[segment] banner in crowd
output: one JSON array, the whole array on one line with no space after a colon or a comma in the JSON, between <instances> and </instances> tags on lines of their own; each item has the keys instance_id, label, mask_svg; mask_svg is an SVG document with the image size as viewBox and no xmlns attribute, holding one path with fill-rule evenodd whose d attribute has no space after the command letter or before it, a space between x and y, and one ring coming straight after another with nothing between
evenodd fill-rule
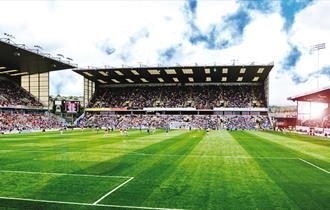
<instances>
[{"instance_id":1,"label":"banner in crowd","mask_svg":"<svg viewBox=\"0 0 330 210\"><path fill-rule=\"evenodd\" d=\"M262 112L267 112L268 110L268 108L236 108L224 107L220 108L222 107L217 107L212 110L217 111L247 111Z\"/></svg>"},{"instance_id":2,"label":"banner in crowd","mask_svg":"<svg viewBox=\"0 0 330 210\"><path fill-rule=\"evenodd\" d=\"M124 108L86 108L85 111L90 111L92 112L95 111L93 112L98 111L127 111L127 107L122 107Z\"/></svg>"},{"instance_id":3,"label":"banner in crowd","mask_svg":"<svg viewBox=\"0 0 330 210\"><path fill-rule=\"evenodd\" d=\"M147 108L143 108L144 111L196 111L196 108L190 107L182 108L178 107L174 108L170 108L154 107L149 107Z\"/></svg>"}]
</instances>

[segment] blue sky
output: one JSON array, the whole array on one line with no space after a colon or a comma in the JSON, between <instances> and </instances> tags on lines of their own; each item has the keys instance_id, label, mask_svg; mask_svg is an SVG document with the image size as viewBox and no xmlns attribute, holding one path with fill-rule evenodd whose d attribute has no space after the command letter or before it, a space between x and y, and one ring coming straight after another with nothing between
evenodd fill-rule
<instances>
[{"instance_id":1,"label":"blue sky","mask_svg":"<svg viewBox=\"0 0 330 210\"><path fill-rule=\"evenodd\" d=\"M93 66L98 67L107 66L120 66L124 65L135 66L140 64L151 65L174 65L178 63L182 65L188 65L197 63L202 65L219 64L230 64L234 59L237 64L249 64L253 62L263 64L274 62L275 66L270 75L270 104L291 104L285 99L289 96L315 89L319 80L320 86L330 86L330 80L330 45L330 13L330 1L301 0L255 1L213 1L203 0L135 1L131 0L117 1L52 1L0 1L0 32L13 34L16 38L16 42L26 44L30 46L37 44L43 47L45 51L55 55L59 53L71 58L82 67ZM51 74L51 94L82 95L82 77L70 71L61 71ZM326 49L320 51L320 62L317 66L317 53L310 54L310 46L320 43L326 43Z\"/></svg>"}]
</instances>

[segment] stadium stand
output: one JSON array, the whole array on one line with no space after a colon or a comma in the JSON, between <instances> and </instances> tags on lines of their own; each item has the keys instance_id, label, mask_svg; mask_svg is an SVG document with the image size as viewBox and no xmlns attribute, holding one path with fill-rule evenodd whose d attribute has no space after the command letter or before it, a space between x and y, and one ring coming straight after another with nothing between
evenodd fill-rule
<instances>
[{"instance_id":1,"label":"stadium stand","mask_svg":"<svg viewBox=\"0 0 330 210\"><path fill-rule=\"evenodd\" d=\"M54 115L45 113L46 112L23 112L3 111L5 112L0 112L0 131L5 132L19 132L35 130L42 130L60 128L62 127L64 122L61 119Z\"/></svg>"},{"instance_id":2,"label":"stadium stand","mask_svg":"<svg viewBox=\"0 0 330 210\"><path fill-rule=\"evenodd\" d=\"M59 128L63 125L63 121L57 117L50 114L43 110L43 104L39 101L32 95L25 90L14 83L8 80L2 79L0 85L0 132L19 132L31 130L43 130L50 129Z\"/></svg>"},{"instance_id":3,"label":"stadium stand","mask_svg":"<svg viewBox=\"0 0 330 210\"><path fill-rule=\"evenodd\" d=\"M210 129L246 130L259 129L268 129L272 127L268 112L268 74L273 66L227 66L193 67L187 67L146 68L124 69L77 69L76 72L84 76L84 97L90 100L85 100L86 114L80 122L80 126L93 127L110 127L119 129L136 128L147 128L152 127L163 128Z\"/></svg>"},{"instance_id":4,"label":"stadium stand","mask_svg":"<svg viewBox=\"0 0 330 210\"><path fill-rule=\"evenodd\" d=\"M126 129L130 128L139 129L145 129L149 127L164 128L169 128L174 129L178 128L193 129L210 129L217 130L221 129L234 130L254 130L259 128L262 129L271 129L271 125L268 116L230 116L208 115L103 115L93 114L89 113L81 122L81 126L92 127L105 127L117 129Z\"/></svg>"},{"instance_id":5,"label":"stadium stand","mask_svg":"<svg viewBox=\"0 0 330 210\"><path fill-rule=\"evenodd\" d=\"M179 128L202 129L266 129L271 127L268 110L268 77L273 65L253 65L244 66L192 66L158 67L96 69L74 69L75 72L84 76L84 105L86 109L79 122L83 126L94 127L98 126L120 128ZM18 45L7 39L0 39L0 53L4 56L0 57L0 125L1 131L10 131L41 130L53 128L59 128L64 125L62 120L48 112L49 106L49 72L64 69L75 68L76 66L44 53L28 49L25 45ZM27 65L32 63L36 65Z\"/></svg>"},{"instance_id":6,"label":"stadium stand","mask_svg":"<svg viewBox=\"0 0 330 210\"><path fill-rule=\"evenodd\" d=\"M290 100L298 102L297 103L297 125L301 129L307 128L307 130L330 128L330 87L325 87L292 97L287 98ZM327 106L318 117L312 117L311 112L313 111L309 110L309 113L306 113L306 111L299 111L301 110L300 106L303 105L309 104L311 108L311 103L321 103L326 105L327 103Z\"/></svg>"},{"instance_id":7,"label":"stadium stand","mask_svg":"<svg viewBox=\"0 0 330 210\"><path fill-rule=\"evenodd\" d=\"M40 107L44 106L38 100L25 90L12 82L8 80L1 80L0 87L0 107L10 107L14 108L20 106Z\"/></svg>"},{"instance_id":8,"label":"stadium stand","mask_svg":"<svg viewBox=\"0 0 330 210\"><path fill-rule=\"evenodd\" d=\"M126 107L129 109L142 109L146 107L165 107L169 108L188 107L193 107L199 109L212 109L215 107L236 107L240 108L265 107L265 99L264 95L260 89L256 87L247 85L241 86L214 86L175 86L153 87L154 88L146 87L136 87L114 88L101 88L97 91L88 107L92 108L103 107L110 107L121 108Z\"/></svg>"},{"instance_id":9,"label":"stadium stand","mask_svg":"<svg viewBox=\"0 0 330 210\"><path fill-rule=\"evenodd\" d=\"M75 66L64 62L58 58L52 57L51 55L39 52L29 48L23 44L17 44L8 38L4 39L0 38L0 43L0 104L0 133L23 132L28 132L36 130L43 130L59 128L63 126L64 120L48 112L49 100L49 72L63 69L74 68Z\"/></svg>"}]
</instances>

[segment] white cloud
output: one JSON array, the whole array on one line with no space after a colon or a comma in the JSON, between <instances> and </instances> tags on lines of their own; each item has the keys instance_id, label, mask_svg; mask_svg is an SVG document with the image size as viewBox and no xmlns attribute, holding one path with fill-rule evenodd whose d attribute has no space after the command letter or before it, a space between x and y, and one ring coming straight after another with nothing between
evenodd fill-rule
<instances>
[{"instance_id":1,"label":"white cloud","mask_svg":"<svg viewBox=\"0 0 330 210\"><path fill-rule=\"evenodd\" d=\"M326 1L317 1L316 3L297 14L295 23L292 28L292 31L289 35L288 39L293 43L299 47L302 52L302 56L299 63L297 64L296 71L298 74L305 77L309 74L318 70L317 57L317 52L311 54L309 53L311 46L317 44L321 43L325 43L328 45L327 48L320 51L319 64L319 69L330 65L330 61L327 59L330 55L330 51L329 47L330 41L330 22L328 21L330 18L330 13L328 12L330 9L330 2Z\"/></svg>"},{"instance_id":2,"label":"white cloud","mask_svg":"<svg viewBox=\"0 0 330 210\"><path fill-rule=\"evenodd\" d=\"M223 1L219 7L219 2L215 1L199 1L196 13L197 15L196 20L196 24L200 27L202 31L205 31L209 28L207 28L210 24L211 23L219 23L223 20L220 18L226 15L234 13L239 7L238 3L234 1Z\"/></svg>"}]
</instances>

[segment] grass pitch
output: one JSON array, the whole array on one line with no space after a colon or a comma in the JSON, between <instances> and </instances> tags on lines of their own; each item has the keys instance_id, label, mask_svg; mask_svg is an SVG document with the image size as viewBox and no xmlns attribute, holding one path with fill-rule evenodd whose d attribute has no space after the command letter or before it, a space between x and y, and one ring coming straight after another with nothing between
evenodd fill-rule
<instances>
[{"instance_id":1,"label":"grass pitch","mask_svg":"<svg viewBox=\"0 0 330 210\"><path fill-rule=\"evenodd\" d=\"M312 209L330 209L330 141L319 138L286 133L247 131L212 131L208 133L204 131L171 131L168 135L160 131L151 135L138 131L129 131L127 136L121 136L117 131L105 136L101 133L97 134L93 129L83 131L68 131L61 135L57 132L0 136L0 209L144 209Z\"/></svg>"}]
</instances>

